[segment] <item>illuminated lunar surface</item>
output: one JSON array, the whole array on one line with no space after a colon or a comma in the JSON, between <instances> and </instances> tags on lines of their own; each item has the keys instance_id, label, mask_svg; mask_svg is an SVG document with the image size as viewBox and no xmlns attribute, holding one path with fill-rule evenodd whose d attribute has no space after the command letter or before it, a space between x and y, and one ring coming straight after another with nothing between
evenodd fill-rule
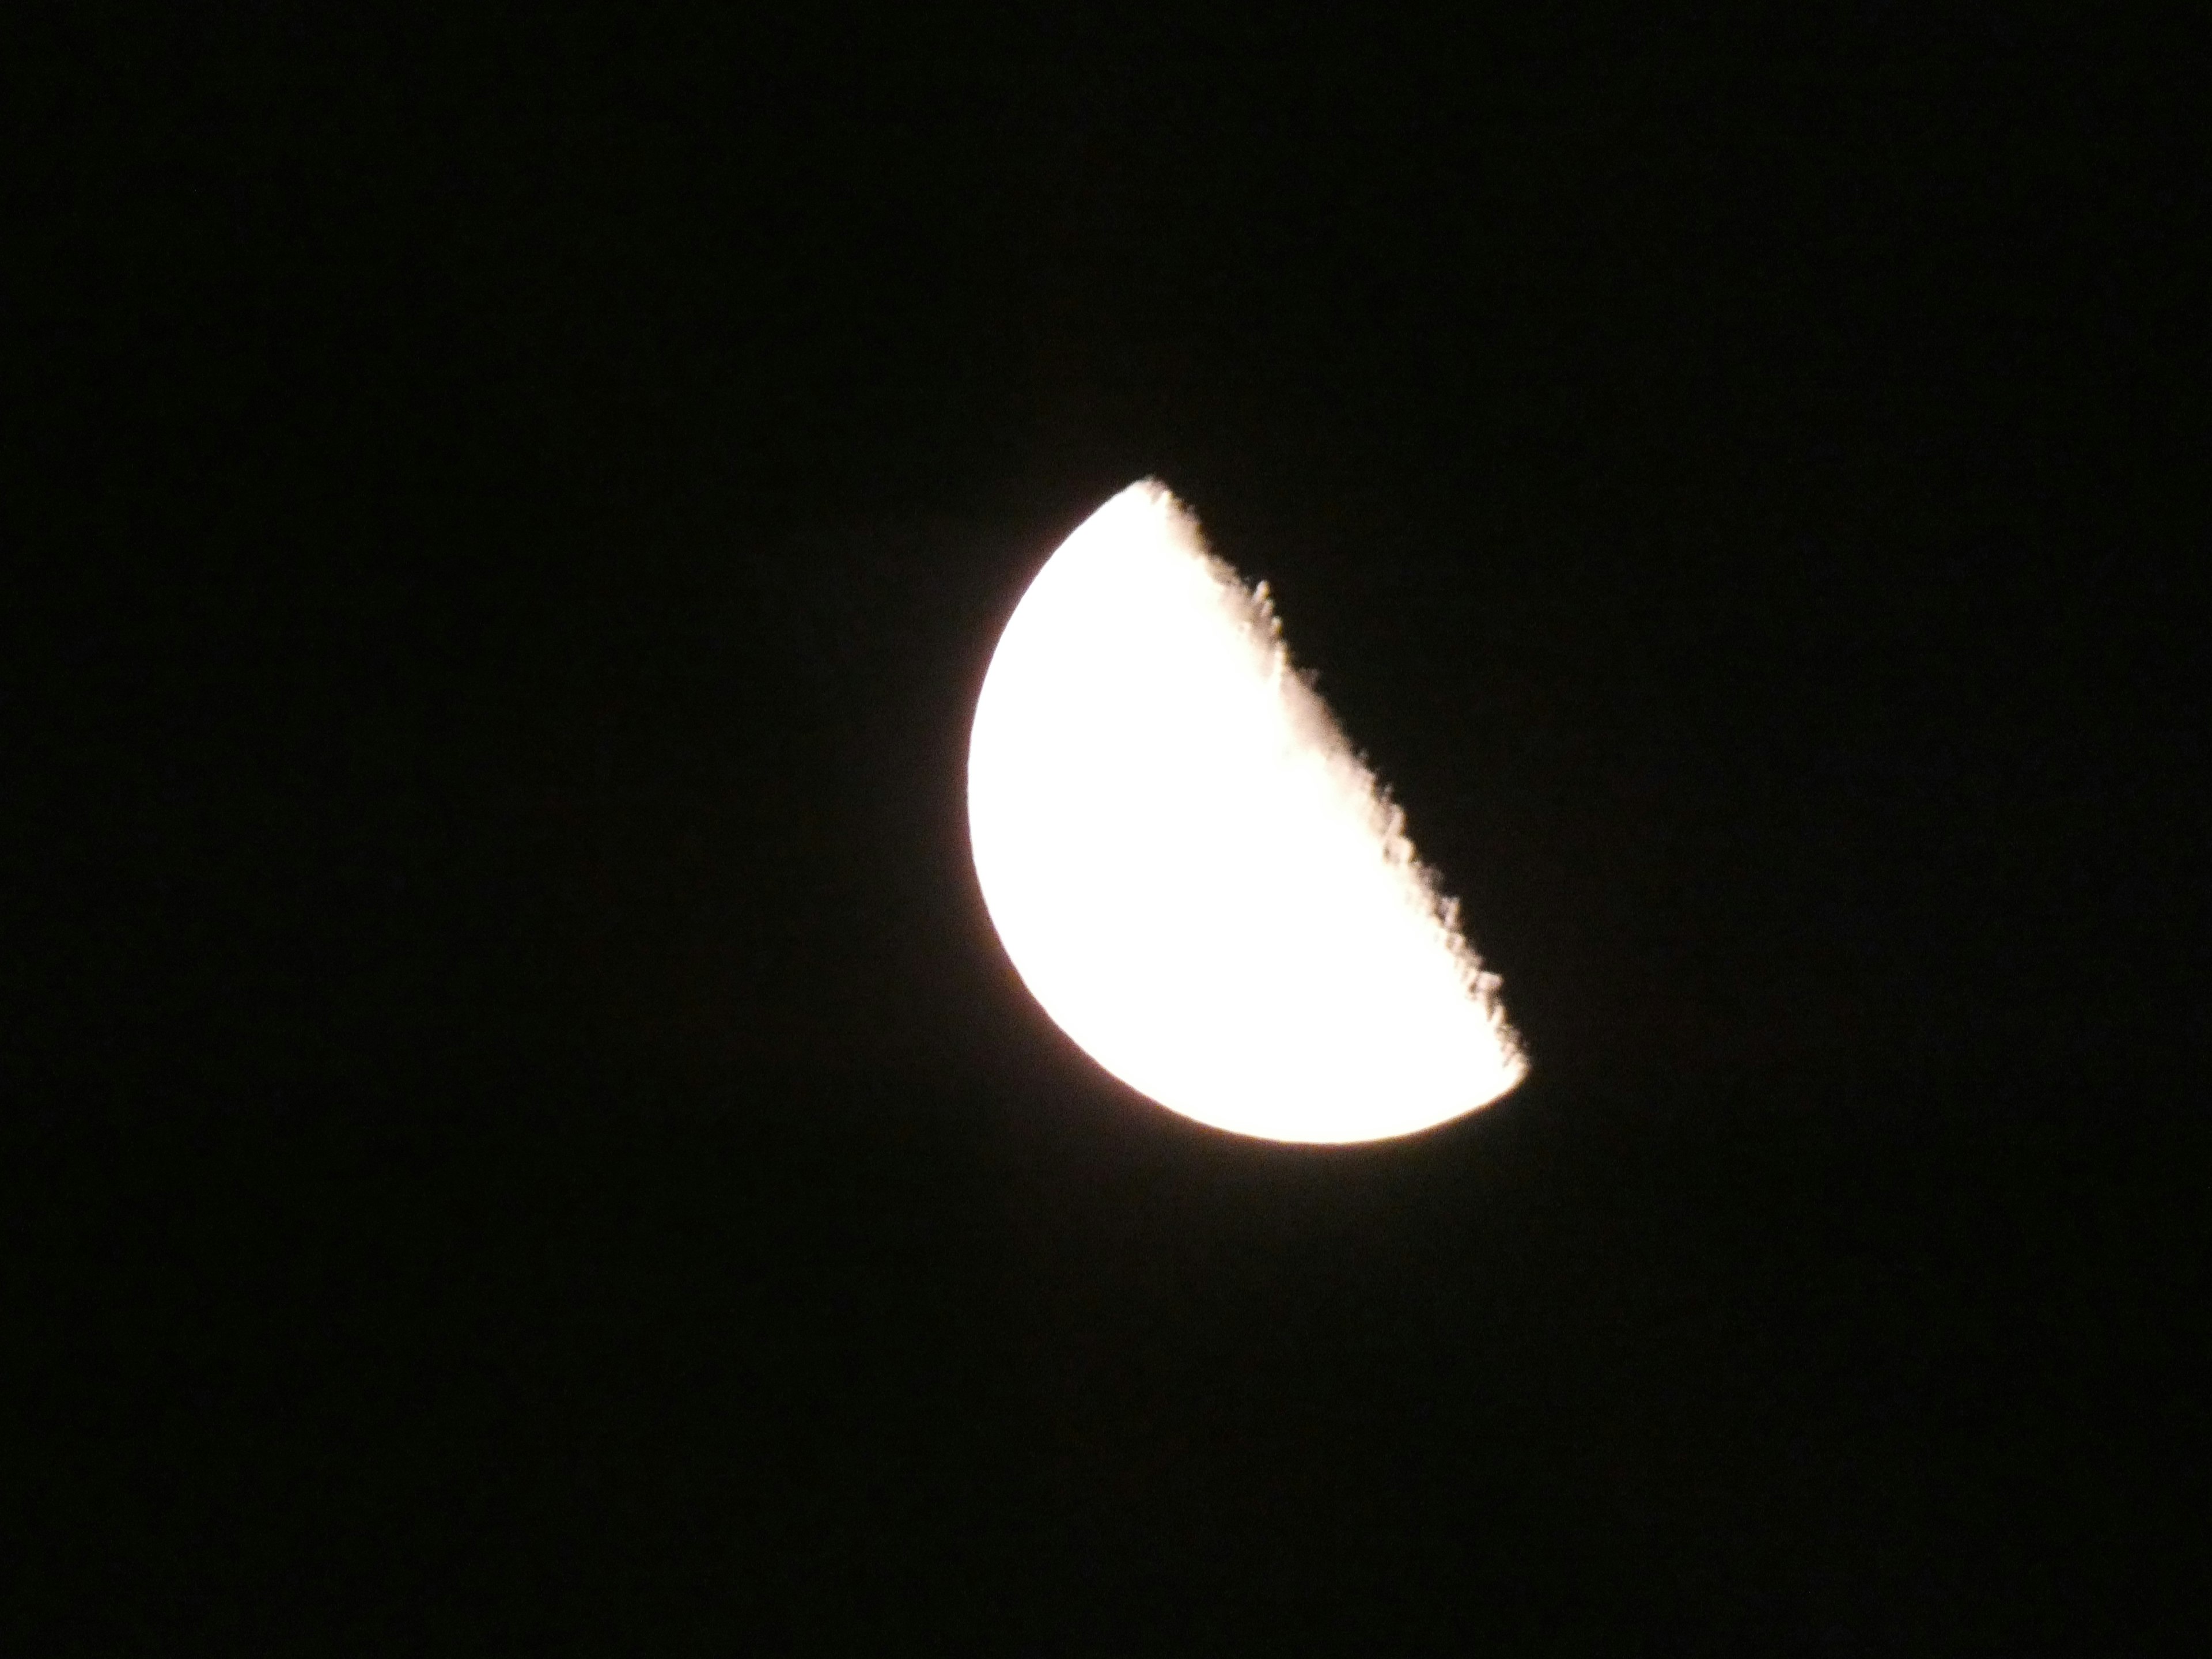
<instances>
[{"instance_id":1,"label":"illuminated lunar surface","mask_svg":"<svg viewBox=\"0 0 2212 1659\"><path fill-rule=\"evenodd\" d=\"M987 673L973 724L967 784L973 858L991 919L1020 977L1053 1020L1106 1071L1160 1105L1218 1128L1283 1141L1345 1143L1408 1134L1469 1112L1510 1090L1527 1069L1496 992L1457 926L1456 910L1416 860L1400 813L1289 659L1269 599L1206 551L1194 520L1165 489L1148 481L1128 487L1086 520L1041 568L1008 623Z\"/></svg>"}]
</instances>

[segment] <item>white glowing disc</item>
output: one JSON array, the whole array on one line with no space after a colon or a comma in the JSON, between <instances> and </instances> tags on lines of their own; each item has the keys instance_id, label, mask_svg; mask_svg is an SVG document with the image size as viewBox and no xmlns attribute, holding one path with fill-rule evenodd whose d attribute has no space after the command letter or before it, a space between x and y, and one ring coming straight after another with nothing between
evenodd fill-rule
<instances>
[{"instance_id":1,"label":"white glowing disc","mask_svg":"<svg viewBox=\"0 0 2212 1659\"><path fill-rule=\"evenodd\" d=\"M1404 833L1403 820L1288 659L1264 586L1252 591L1206 550L1194 521L1163 487L1135 483L1102 507L1044 563L1008 623L986 676L972 730L968 786L972 856L991 919L1024 982L1054 1020L1105 1070L1163 1106L1216 1127L1278 1140L1346 1143L1412 1133L1485 1105L1515 1086L1527 1069L1495 992Z\"/></svg>"}]
</instances>

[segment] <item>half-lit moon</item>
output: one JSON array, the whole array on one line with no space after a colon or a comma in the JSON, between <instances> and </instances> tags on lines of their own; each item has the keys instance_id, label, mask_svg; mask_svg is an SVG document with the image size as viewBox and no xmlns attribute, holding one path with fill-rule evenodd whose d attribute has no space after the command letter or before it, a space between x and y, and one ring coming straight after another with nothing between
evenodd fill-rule
<instances>
[{"instance_id":1,"label":"half-lit moon","mask_svg":"<svg viewBox=\"0 0 2212 1659\"><path fill-rule=\"evenodd\" d=\"M1147 481L1124 489L1085 521L1042 567L1007 623L988 671L972 728L967 791L973 859L991 920L1023 981L1050 1017L1105 1070L1161 1105L1217 1127L1280 1141L1348 1143L1414 1133L1481 1107L1515 1086L1527 1068L1497 994L1460 930L1456 908L1415 858L1402 817L1288 657L1268 596L1208 553L1192 518L1164 488Z\"/></svg>"}]
</instances>

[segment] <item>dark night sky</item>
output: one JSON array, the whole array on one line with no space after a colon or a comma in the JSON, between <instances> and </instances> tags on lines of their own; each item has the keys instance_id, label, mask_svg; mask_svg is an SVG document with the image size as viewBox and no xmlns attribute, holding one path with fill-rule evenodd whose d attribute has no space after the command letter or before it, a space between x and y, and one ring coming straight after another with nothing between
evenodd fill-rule
<instances>
[{"instance_id":1,"label":"dark night sky","mask_svg":"<svg viewBox=\"0 0 2212 1659\"><path fill-rule=\"evenodd\" d=\"M31 1380L9 1504L27 1606L108 1650L1026 1651L2013 1652L2070 1629L2138 1651L2202 1557L2204 1478L2190 1442L2208 1249L2200 942L2205 922L2203 183L2191 76L2019 36L1832 39L1525 70L1516 41L1416 29L1057 24L990 41L571 8L523 28L338 8L128 25L77 10L15 62L9 514L37 592L7 619L9 705L26 712L10 863L6 1322ZM1403 1144L1316 1153L1200 1132L1105 1079L1030 1004L989 933L966 860L960 763L982 665L1029 571L1105 495L1150 472L1191 501L1223 555L1275 589L1291 644L1395 792L1495 969L1537 1070L1498 1107Z\"/></svg>"}]
</instances>

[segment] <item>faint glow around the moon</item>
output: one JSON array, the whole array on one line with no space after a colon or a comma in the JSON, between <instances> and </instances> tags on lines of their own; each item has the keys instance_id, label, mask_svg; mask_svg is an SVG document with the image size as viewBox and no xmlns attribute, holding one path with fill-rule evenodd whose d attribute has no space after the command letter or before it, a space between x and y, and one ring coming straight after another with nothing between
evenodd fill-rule
<instances>
[{"instance_id":1,"label":"faint glow around the moon","mask_svg":"<svg viewBox=\"0 0 2212 1659\"><path fill-rule=\"evenodd\" d=\"M1211 1126L1277 1140L1346 1143L1414 1133L1486 1104L1515 1086L1527 1069L1496 993L1405 834L1403 818L1290 661L1264 586L1251 590L1206 550L1194 521L1166 489L1148 481L1130 486L1086 520L1042 567L1009 621L988 669L972 727L968 787L972 854L991 918L1021 978L1054 1020L1103 1068L1157 1103Z\"/></svg>"}]
</instances>

